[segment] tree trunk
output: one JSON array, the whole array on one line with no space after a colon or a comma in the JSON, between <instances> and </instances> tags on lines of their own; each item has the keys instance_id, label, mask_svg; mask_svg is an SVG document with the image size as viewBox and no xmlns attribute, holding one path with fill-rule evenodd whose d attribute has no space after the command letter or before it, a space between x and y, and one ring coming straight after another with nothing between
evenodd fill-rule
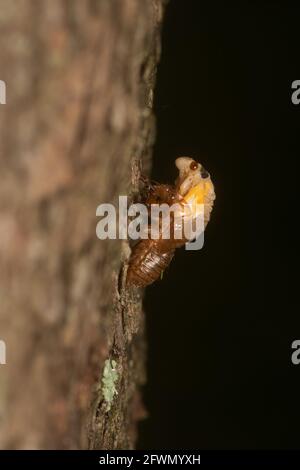
<instances>
[{"instance_id":1,"label":"tree trunk","mask_svg":"<svg viewBox=\"0 0 300 470\"><path fill-rule=\"evenodd\" d=\"M140 294L124 290L122 266L129 252L128 243L115 240L101 242L96 236L96 207L103 202L117 202L119 195L135 191L142 159L145 171L149 169L154 126L151 108L156 67L159 54L159 28L162 15L162 0L0 0L0 79L6 83L6 105L0 104L0 228L1 290L0 339L6 342L7 365L0 365L0 448L68 448L125 449L134 447L137 421L145 414L138 388L145 380L144 366L145 352L144 325ZM109 370L115 364L116 372Z\"/></svg>"}]
</instances>

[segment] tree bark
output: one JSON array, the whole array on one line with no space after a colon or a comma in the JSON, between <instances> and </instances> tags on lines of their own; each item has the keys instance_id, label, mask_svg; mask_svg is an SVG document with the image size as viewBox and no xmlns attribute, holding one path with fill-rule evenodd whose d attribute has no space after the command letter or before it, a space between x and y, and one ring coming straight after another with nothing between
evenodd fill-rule
<instances>
[{"instance_id":1,"label":"tree bark","mask_svg":"<svg viewBox=\"0 0 300 470\"><path fill-rule=\"evenodd\" d=\"M138 387L145 382L144 358L145 354L144 321L141 304L141 293L125 291L122 266L129 253L128 243L115 240L101 242L96 236L96 207L103 202L117 202L119 195L135 192L142 160L146 173L149 168L154 132L154 121L151 109L156 67L159 55L160 26L163 10L162 0L0 0L0 79L5 81L7 89L6 104L0 106L0 230L1 290L0 339L6 342L7 364L0 366L0 448L124 449L134 447L137 423L145 414ZM114 360L117 378L113 383L117 390L110 405L105 397L104 368Z\"/></svg>"}]
</instances>

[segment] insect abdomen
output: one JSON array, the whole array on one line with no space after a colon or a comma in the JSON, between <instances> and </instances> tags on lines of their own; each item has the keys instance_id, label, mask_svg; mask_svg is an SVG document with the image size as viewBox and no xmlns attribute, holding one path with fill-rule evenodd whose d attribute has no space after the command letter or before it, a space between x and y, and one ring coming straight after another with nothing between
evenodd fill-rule
<instances>
[{"instance_id":1,"label":"insect abdomen","mask_svg":"<svg viewBox=\"0 0 300 470\"><path fill-rule=\"evenodd\" d=\"M148 239L140 241L133 249L131 256L127 273L127 284L139 287L144 287L152 283L160 277L162 273L171 261L174 255L174 249L162 253L159 248L159 241Z\"/></svg>"}]
</instances>

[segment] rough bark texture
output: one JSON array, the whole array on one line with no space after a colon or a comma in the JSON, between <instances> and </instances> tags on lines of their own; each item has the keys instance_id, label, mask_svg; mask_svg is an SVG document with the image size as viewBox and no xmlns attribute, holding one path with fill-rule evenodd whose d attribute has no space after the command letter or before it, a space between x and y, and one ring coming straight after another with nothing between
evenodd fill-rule
<instances>
[{"instance_id":1,"label":"rough bark texture","mask_svg":"<svg viewBox=\"0 0 300 470\"><path fill-rule=\"evenodd\" d=\"M154 126L151 107L156 66L159 53L159 30L162 14L162 0L0 0L0 78L7 84L7 105L0 105L0 230L1 288L0 339L5 340L7 349L7 365L0 367L0 448L130 448L134 446L137 423L144 413L139 394L139 386L145 381L144 368L145 345L140 294L126 291L122 286L122 264L128 255L128 244L117 241L101 241L96 238L96 207L102 202L116 202L119 194L127 194L135 187L141 161L149 165ZM106 359L113 359L117 362L118 379L116 385L118 392L109 411L102 392L102 375Z\"/></svg>"}]
</instances>

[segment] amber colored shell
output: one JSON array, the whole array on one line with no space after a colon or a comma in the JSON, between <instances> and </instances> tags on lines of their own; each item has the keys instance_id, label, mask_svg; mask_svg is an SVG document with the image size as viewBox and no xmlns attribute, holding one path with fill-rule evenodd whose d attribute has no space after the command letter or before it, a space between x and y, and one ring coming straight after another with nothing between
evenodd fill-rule
<instances>
[{"instance_id":1,"label":"amber colored shell","mask_svg":"<svg viewBox=\"0 0 300 470\"><path fill-rule=\"evenodd\" d=\"M146 239L140 241L133 249L129 262L127 274L127 284L138 287L144 287L152 283L160 277L162 273L170 263L174 255L174 248L166 252L161 252L159 245L161 240L154 240Z\"/></svg>"}]
</instances>

